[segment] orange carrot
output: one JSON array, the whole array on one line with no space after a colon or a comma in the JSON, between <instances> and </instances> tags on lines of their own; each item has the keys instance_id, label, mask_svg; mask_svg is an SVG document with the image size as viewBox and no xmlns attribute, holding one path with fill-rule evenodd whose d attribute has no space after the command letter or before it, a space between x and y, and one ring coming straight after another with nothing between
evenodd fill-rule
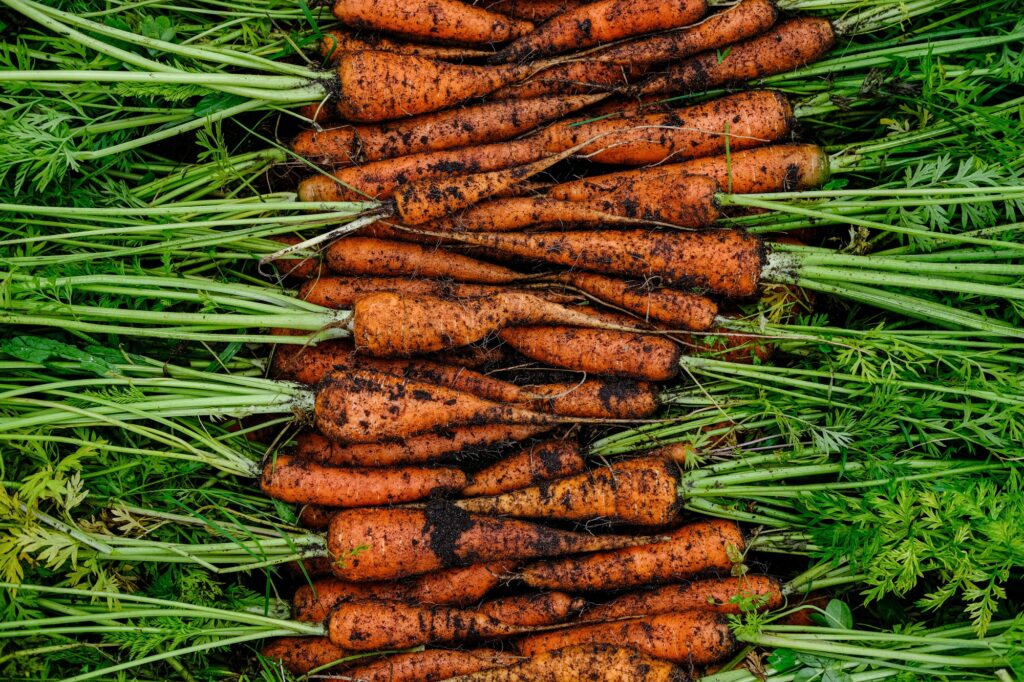
<instances>
[{"instance_id":1,"label":"orange carrot","mask_svg":"<svg viewBox=\"0 0 1024 682\"><path fill-rule=\"evenodd\" d=\"M495 463L475 473L470 484L463 488L462 495L467 496L493 495L530 486L540 482L574 474L583 471L586 465L577 442L563 439L554 439L541 442L504 457Z\"/></svg>"},{"instance_id":2,"label":"orange carrot","mask_svg":"<svg viewBox=\"0 0 1024 682\"><path fill-rule=\"evenodd\" d=\"M519 648L522 655L533 656L575 645L599 643L625 646L659 659L678 663L705 664L720 660L733 651L736 643L725 615L706 611L683 611L623 621L579 626L571 628L528 636L520 641Z\"/></svg>"},{"instance_id":3,"label":"orange carrot","mask_svg":"<svg viewBox=\"0 0 1024 682\"><path fill-rule=\"evenodd\" d=\"M756 37L732 45L724 55L712 50L671 65L663 72L655 75L635 87L635 94L644 95L700 91L731 83L756 79L797 69L820 58L834 46L836 38L835 30L827 19L815 17L802 17L787 21Z\"/></svg>"},{"instance_id":4,"label":"orange carrot","mask_svg":"<svg viewBox=\"0 0 1024 682\"><path fill-rule=\"evenodd\" d=\"M309 257L307 258L283 258L272 261L273 265L282 276L298 279L306 279L313 276L319 271L321 266L319 257ZM290 246L301 243L303 239L299 237L279 235L270 237L271 240Z\"/></svg>"},{"instance_id":5,"label":"orange carrot","mask_svg":"<svg viewBox=\"0 0 1024 682\"><path fill-rule=\"evenodd\" d=\"M262 649L261 656L272 661L279 662L286 670L295 675L305 675L311 671L331 664L356 654L334 644L326 637L286 637L273 640Z\"/></svg>"},{"instance_id":6,"label":"orange carrot","mask_svg":"<svg viewBox=\"0 0 1024 682\"><path fill-rule=\"evenodd\" d=\"M325 505L340 508L373 506L416 501L443 492L459 490L467 484L467 477L461 470L451 467L414 467L360 468L329 466L286 455L280 455L265 466L261 479L261 488L269 497L289 503Z\"/></svg>"},{"instance_id":7,"label":"orange carrot","mask_svg":"<svg viewBox=\"0 0 1024 682\"><path fill-rule=\"evenodd\" d=\"M707 12L707 3L702 0L598 0L554 17L536 29L518 39L500 51L491 60L495 62L516 62L564 52L577 50L642 34L685 26L701 18Z\"/></svg>"},{"instance_id":8,"label":"orange carrot","mask_svg":"<svg viewBox=\"0 0 1024 682\"><path fill-rule=\"evenodd\" d=\"M736 552L742 552L745 545L743 533L735 522L720 520L711 520L688 524L669 534L671 539L667 542L533 564L525 567L520 576L525 583L533 588L573 591L607 590L632 587L654 582L678 581L701 572L711 570L731 570Z\"/></svg>"},{"instance_id":9,"label":"orange carrot","mask_svg":"<svg viewBox=\"0 0 1024 682\"><path fill-rule=\"evenodd\" d=\"M563 326L522 326L502 330L499 334L500 339L526 357L552 366L595 374L633 378L651 381L666 381L677 375L681 350L678 345L666 338L639 333Z\"/></svg>"},{"instance_id":10,"label":"orange carrot","mask_svg":"<svg viewBox=\"0 0 1024 682\"><path fill-rule=\"evenodd\" d=\"M503 668L496 668L452 678L447 682L530 682L542 680L556 682L575 682L579 680L616 680L632 682L686 682L694 678L683 667L658 659L634 649L602 644L589 644L568 647L555 651L542 652L519 664Z\"/></svg>"},{"instance_id":11,"label":"orange carrot","mask_svg":"<svg viewBox=\"0 0 1024 682\"><path fill-rule=\"evenodd\" d=\"M415 181L434 178L450 178L507 168L534 161L543 157L544 153L538 140L526 138L522 139L451 150L425 152L371 162L358 166L340 169L331 176L317 175L303 180L298 187L299 198L303 201L362 201L369 197L382 200L391 198L399 187Z\"/></svg>"},{"instance_id":12,"label":"orange carrot","mask_svg":"<svg viewBox=\"0 0 1024 682\"><path fill-rule=\"evenodd\" d=\"M526 99L482 103L375 125L340 125L324 130L305 130L292 141L293 152L322 165L336 167L395 158L415 154L501 142L530 131L547 122L553 121L606 97L599 95L550 96Z\"/></svg>"},{"instance_id":13,"label":"orange carrot","mask_svg":"<svg viewBox=\"0 0 1024 682\"><path fill-rule=\"evenodd\" d=\"M526 627L546 626L565 622L585 606L585 600L577 598L563 592L545 592L540 594L520 595L496 599L482 604L476 610L504 623Z\"/></svg>"},{"instance_id":14,"label":"orange carrot","mask_svg":"<svg viewBox=\"0 0 1024 682\"><path fill-rule=\"evenodd\" d=\"M451 231L491 232L513 231L544 226L589 226L596 227L611 223L636 224L640 219L625 217L626 209L620 201L612 210L618 209L621 215L595 209L586 204L543 197L509 197L493 199L471 206L448 219L432 223L424 228L435 234Z\"/></svg>"},{"instance_id":15,"label":"orange carrot","mask_svg":"<svg viewBox=\"0 0 1024 682\"><path fill-rule=\"evenodd\" d=\"M430 462L462 453L482 450L524 440L548 430L545 426L527 425L490 424L464 427L440 429L436 432L402 440L394 443L344 444L335 443L314 432L299 433L295 454L326 464L362 466L384 466Z\"/></svg>"},{"instance_id":16,"label":"orange carrot","mask_svg":"<svg viewBox=\"0 0 1024 682\"><path fill-rule=\"evenodd\" d=\"M508 283L522 280L525 276L513 270L448 251L407 243L354 236L338 240L326 249L325 262L332 271L344 275L398 276L454 279L465 282L488 283Z\"/></svg>"},{"instance_id":17,"label":"orange carrot","mask_svg":"<svg viewBox=\"0 0 1024 682\"><path fill-rule=\"evenodd\" d=\"M527 403L532 409L562 415L598 419L639 419L651 416L660 405L657 391L652 384L624 379L606 379L525 386L523 390L524 396L534 396Z\"/></svg>"},{"instance_id":18,"label":"orange carrot","mask_svg":"<svg viewBox=\"0 0 1024 682\"><path fill-rule=\"evenodd\" d=\"M314 556L286 564L286 569L290 577L294 580L304 580L324 576L329 576L333 574L333 563L329 557L325 556Z\"/></svg>"},{"instance_id":19,"label":"orange carrot","mask_svg":"<svg viewBox=\"0 0 1024 682\"><path fill-rule=\"evenodd\" d=\"M347 678L361 682L434 682L481 671L513 665L523 660L520 656L489 649L460 650L438 649L425 649L417 652L392 655L367 664L348 668L346 672Z\"/></svg>"},{"instance_id":20,"label":"orange carrot","mask_svg":"<svg viewBox=\"0 0 1024 682\"><path fill-rule=\"evenodd\" d=\"M407 277L355 277L321 276L304 283L298 290L298 296L303 300L334 309L350 309L358 298L374 293L389 292L407 295L427 295L440 297L469 298L494 295L506 289L503 287L451 281L447 279L427 279ZM537 291L538 294L550 299L550 292ZM563 297L562 302L571 302L571 298ZM456 258L466 258L457 254ZM439 251L437 257L442 258Z\"/></svg>"},{"instance_id":21,"label":"orange carrot","mask_svg":"<svg viewBox=\"0 0 1024 682\"><path fill-rule=\"evenodd\" d=\"M556 94L566 95L575 94L609 93L627 87L646 71L643 65L633 66L593 62L584 57L579 60L556 65L540 71L531 77L520 82L503 87L489 94L488 98L492 100L524 99Z\"/></svg>"},{"instance_id":22,"label":"orange carrot","mask_svg":"<svg viewBox=\"0 0 1024 682\"><path fill-rule=\"evenodd\" d=\"M354 28L380 30L435 41L471 44L485 44L505 42L530 33L534 28L532 23L506 16L454 0L335 0L333 10L335 17L345 24Z\"/></svg>"},{"instance_id":23,"label":"orange carrot","mask_svg":"<svg viewBox=\"0 0 1024 682\"><path fill-rule=\"evenodd\" d=\"M677 491L681 474L676 466L661 458L644 457L597 468L587 472L494 496L457 500L452 503L469 512L520 517L581 521L601 519L613 522L649 526L660 526L671 522L679 513L680 501Z\"/></svg>"},{"instance_id":24,"label":"orange carrot","mask_svg":"<svg viewBox=\"0 0 1024 682\"><path fill-rule=\"evenodd\" d=\"M709 610L723 613L740 614L746 601L762 610L775 609L782 605L784 598L778 580L768 576L748 575L741 577L716 578L665 586L647 591L627 594L589 610L584 615L584 621L607 621L622 618L654 615L689 610Z\"/></svg>"},{"instance_id":25,"label":"orange carrot","mask_svg":"<svg viewBox=\"0 0 1024 682\"><path fill-rule=\"evenodd\" d=\"M335 558L334 575L347 580L358 581L389 580L477 562L506 561L589 552L656 543L660 538L639 536L597 535L564 531L524 521L469 514L442 501L431 501L424 510L389 508L372 508L340 511L332 520L327 536L329 554Z\"/></svg>"},{"instance_id":26,"label":"orange carrot","mask_svg":"<svg viewBox=\"0 0 1024 682\"><path fill-rule=\"evenodd\" d=\"M323 32L320 47L320 54L334 63L341 59L342 54L370 50L417 56L431 59L452 61L485 57L493 54L491 50L417 43L394 40L372 32L363 32L359 37L346 31L336 29Z\"/></svg>"},{"instance_id":27,"label":"orange carrot","mask_svg":"<svg viewBox=\"0 0 1024 682\"><path fill-rule=\"evenodd\" d=\"M475 3L492 11L533 22L542 22L564 12L571 11L585 4L590 0L489 0Z\"/></svg>"},{"instance_id":28,"label":"orange carrot","mask_svg":"<svg viewBox=\"0 0 1024 682\"><path fill-rule=\"evenodd\" d=\"M311 505L307 504L302 507L299 512L298 517L299 524L305 528L316 530L323 530L327 528L331 519L337 510L333 508L316 505Z\"/></svg>"},{"instance_id":29,"label":"orange carrot","mask_svg":"<svg viewBox=\"0 0 1024 682\"><path fill-rule=\"evenodd\" d=\"M778 10L772 0L743 0L720 12L711 15L694 25L609 46L588 55L589 59L604 63L624 65L653 64L683 59L705 51L717 49L760 34L768 30L776 22Z\"/></svg>"}]
</instances>

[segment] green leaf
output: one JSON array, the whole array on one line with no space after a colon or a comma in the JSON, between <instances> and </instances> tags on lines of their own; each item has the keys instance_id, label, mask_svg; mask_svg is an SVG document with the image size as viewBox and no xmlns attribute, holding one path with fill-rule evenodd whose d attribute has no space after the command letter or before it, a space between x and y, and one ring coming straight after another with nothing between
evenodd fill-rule
<instances>
[{"instance_id":1,"label":"green leaf","mask_svg":"<svg viewBox=\"0 0 1024 682\"><path fill-rule=\"evenodd\" d=\"M826 626L838 629L851 629L853 625L853 617L850 607L843 601L837 599L833 599L829 601L825 611Z\"/></svg>"},{"instance_id":2,"label":"green leaf","mask_svg":"<svg viewBox=\"0 0 1024 682\"><path fill-rule=\"evenodd\" d=\"M112 376L120 374L117 368L106 360L86 351L58 341L41 337L25 336L18 336L0 343L0 351L20 360L41 364L45 364L49 361L60 359L75 361L79 363L82 369L95 373L101 376Z\"/></svg>"},{"instance_id":3,"label":"green leaf","mask_svg":"<svg viewBox=\"0 0 1024 682\"><path fill-rule=\"evenodd\" d=\"M821 679L822 673L821 669L811 668L802 668L795 673L792 678L793 682L813 682Z\"/></svg>"},{"instance_id":4,"label":"green leaf","mask_svg":"<svg viewBox=\"0 0 1024 682\"><path fill-rule=\"evenodd\" d=\"M796 654L792 649L782 648L777 648L768 656L768 664L772 667L781 672L788 670L796 666L797 662Z\"/></svg>"},{"instance_id":5,"label":"green leaf","mask_svg":"<svg viewBox=\"0 0 1024 682\"><path fill-rule=\"evenodd\" d=\"M246 98L240 96L227 93L216 92L203 96L196 105L193 112L197 117L202 117L211 115L230 108L246 101Z\"/></svg>"}]
</instances>

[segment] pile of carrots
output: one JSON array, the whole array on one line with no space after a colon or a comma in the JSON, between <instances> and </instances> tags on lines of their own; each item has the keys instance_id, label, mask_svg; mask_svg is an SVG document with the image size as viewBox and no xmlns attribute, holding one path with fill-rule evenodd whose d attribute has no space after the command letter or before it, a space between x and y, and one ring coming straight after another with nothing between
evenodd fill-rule
<instances>
[{"instance_id":1,"label":"pile of carrots","mask_svg":"<svg viewBox=\"0 0 1024 682\"><path fill-rule=\"evenodd\" d=\"M343 28L324 33L323 54L339 66L339 96L303 110L313 126L293 139L293 152L330 171L303 179L297 191L305 202L377 200L379 219L308 257L286 249L274 263L306 301L355 312L352 339L275 350L274 376L317 387L317 414L331 414L265 466L261 488L275 499L302 505L301 522L326 531L332 560L298 566L305 580L292 599L295 619L328 624L329 637L278 640L262 652L297 675L321 670L353 680L689 679L735 651L725 615L747 608L776 609L787 599L780 582L766 575L729 576L746 543L736 522L682 517L677 489L686 448L672 447L609 463L590 462L577 434L581 424L641 423L658 417L660 383L676 377L681 353L705 352L735 360L767 357L772 348L752 337L713 334L735 304L756 298L766 250L760 238L716 226L719 194L787 191L818 186L829 176L823 149L792 142L793 110L785 94L743 89L705 103L683 107L665 99L791 70L825 55L837 37L828 21L811 16L781 21L772 0L745 0L712 14L704 0L509 0L472 4L456 0L337 0L333 9ZM570 165L581 177L554 183L551 172ZM360 653L422 649L366 660ZM592 533L571 526L581 523L616 532ZM373 88L373 102L346 95Z\"/></svg>"}]
</instances>

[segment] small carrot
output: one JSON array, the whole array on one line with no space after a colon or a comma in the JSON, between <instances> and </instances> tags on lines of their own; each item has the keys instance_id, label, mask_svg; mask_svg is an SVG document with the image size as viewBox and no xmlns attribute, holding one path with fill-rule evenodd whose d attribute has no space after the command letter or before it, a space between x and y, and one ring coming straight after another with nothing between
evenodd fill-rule
<instances>
[{"instance_id":1,"label":"small carrot","mask_svg":"<svg viewBox=\"0 0 1024 682\"><path fill-rule=\"evenodd\" d=\"M333 563L329 557L325 556L316 556L307 558L287 564L286 569L290 577L294 580L305 580L318 577L333 575Z\"/></svg>"},{"instance_id":2,"label":"small carrot","mask_svg":"<svg viewBox=\"0 0 1024 682\"><path fill-rule=\"evenodd\" d=\"M518 326L502 330L499 334L500 339L526 357L552 366L600 375L615 376L654 381L666 381L676 376L681 350L679 346L667 338L640 333L564 326Z\"/></svg>"},{"instance_id":3,"label":"small carrot","mask_svg":"<svg viewBox=\"0 0 1024 682\"><path fill-rule=\"evenodd\" d=\"M548 384L532 385L523 387L524 397L532 397L526 404L533 409L554 414L596 419L640 419L651 416L660 406L657 392L653 384L625 379L604 379Z\"/></svg>"},{"instance_id":4,"label":"small carrot","mask_svg":"<svg viewBox=\"0 0 1024 682\"><path fill-rule=\"evenodd\" d=\"M519 517L582 521L599 519L642 526L661 526L671 522L677 515L681 506L678 491L680 473L675 465L661 458L644 457L597 468L590 471L542 483L538 485L493 496L457 500L452 503L469 512Z\"/></svg>"},{"instance_id":5,"label":"small carrot","mask_svg":"<svg viewBox=\"0 0 1024 682\"><path fill-rule=\"evenodd\" d=\"M446 279L429 279L406 277L358 277L320 276L302 283L297 296L303 300L333 309L350 309L358 298L375 293L389 292L406 295L424 295L446 298L473 298L495 295L509 289L502 286L457 282ZM568 304L577 301L578 297L542 289L531 289L531 292L553 302Z\"/></svg>"},{"instance_id":6,"label":"small carrot","mask_svg":"<svg viewBox=\"0 0 1024 682\"><path fill-rule=\"evenodd\" d=\"M555 17L508 45L490 59L494 62L516 62L569 51L573 51L637 35L684 26L700 19L707 12L707 3L702 0L596 0Z\"/></svg>"},{"instance_id":7,"label":"small carrot","mask_svg":"<svg viewBox=\"0 0 1024 682\"><path fill-rule=\"evenodd\" d=\"M356 654L332 643L328 637L286 637L273 640L262 649L260 654L263 658L280 663L286 670L294 675L305 675L313 670L330 665Z\"/></svg>"},{"instance_id":8,"label":"small carrot","mask_svg":"<svg viewBox=\"0 0 1024 682\"><path fill-rule=\"evenodd\" d=\"M548 95L588 94L611 93L622 89L628 86L645 73L646 68L642 65L629 66L625 65L600 63L583 58L549 67L522 81L497 89L488 95L488 99L500 101L504 100L533 98Z\"/></svg>"},{"instance_id":9,"label":"small carrot","mask_svg":"<svg viewBox=\"0 0 1024 682\"><path fill-rule=\"evenodd\" d=\"M702 91L726 84L756 79L797 69L820 58L834 46L836 39L835 29L827 19L815 17L801 17L781 23L765 33L730 46L725 54L712 50L674 64L636 86L632 94L645 95Z\"/></svg>"},{"instance_id":10,"label":"small carrot","mask_svg":"<svg viewBox=\"0 0 1024 682\"><path fill-rule=\"evenodd\" d=\"M585 606L586 601L563 592L546 592L538 594L518 595L484 602L476 610L506 624L527 627L534 627L552 625L565 622Z\"/></svg>"},{"instance_id":11,"label":"small carrot","mask_svg":"<svg viewBox=\"0 0 1024 682\"><path fill-rule=\"evenodd\" d=\"M477 2L489 10L533 22L542 22L564 12L571 11L585 4L590 0L488 0L484 2Z\"/></svg>"},{"instance_id":12,"label":"small carrot","mask_svg":"<svg viewBox=\"0 0 1024 682\"><path fill-rule=\"evenodd\" d=\"M633 649L603 644L589 644L580 646L572 646L554 651L544 651L518 664L502 668L496 668L452 678L447 682L531 682L535 681L572 682L579 680L617 680L633 682L687 682L693 678L684 668Z\"/></svg>"},{"instance_id":13,"label":"small carrot","mask_svg":"<svg viewBox=\"0 0 1024 682\"><path fill-rule=\"evenodd\" d=\"M565 531L524 521L469 514L442 501L430 501L424 510L389 508L372 508L340 511L332 520L327 536L329 554L335 558L334 573L339 578L355 581L391 580L477 562L514 561L536 557L583 553L657 543L661 538L647 536L595 535Z\"/></svg>"},{"instance_id":14,"label":"small carrot","mask_svg":"<svg viewBox=\"0 0 1024 682\"><path fill-rule=\"evenodd\" d=\"M473 474L471 482L461 491L464 496L494 495L530 486L540 482L574 474L585 470L586 463L576 442L564 439L552 439L526 447Z\"/></svg>"},{"instance_id":15,"label":"small carrot","mask_svg":"<svg viewBox=\"0 0 1024 682\"><path fill-rule=\"evenodd\" d=\"M733 566L733 556L746 546L743 534L736 522L721 520L710 520L688 524L668 534L671 539L666 542L532 564L521 569L520 578L533 588L572 591L609 590L682 580L698 573L711 570L730 570Z\"/></svg>"},{"instance_id":16,"label":"small carrot","mask_svg":"<svg viewBox=\"0 0 1024 682\"><path fill-rule=\"evenodd\" d=\"M658 659L677 663L700 664L712 663L725 657L735 649L736 641L723 614L697 610L692 610L645 617L623 621L578 626L553 632L530 635L519 641L519 650L523 655L533 656L575 645L598 643L625 646Z\"/></svg>"},{"instance_id":17,"label":"small carrot","mask_svg":"<svg viewBox=\"0 0 1024 682\"><path fill-rule=\"evenodd\" d=\"M306 279L314 276L319 272L321 265L319 257L308 257L306 258L283 258L272 261L273 265L282 276L297 279ZM303 238L283 235L278 235L269 238L275 241L289 246L298 244L305 240Z\"/></svg>"},{"instance_id":18,"label":"small carrot","mask_svg":"<svg viewBox=\"0 0 1024 682\"><path fill-rule=\"evenodd\" d=\"M265 466L261 479L261 490L271 498L290 503L323 505L340 508L375 506L420 500L435 494L462 489L467 483L467 475L455 467L417 467L413 466L361 468L329 466L286 455L280 455Z\"/></svg>"},{"instance_id":19,"label":"small carrot","mask_svg":"<svg viewBox=\"0 0 1024 682\"><path fill-rule=\"evenodd\" d=\"M342 275L396 276L438 278L448 278L464 282L496 284L506 284L524 279L524 275L505 267L479 260L449 251L401 242L354 236L337 240L326 249L325 263L332 271Z\"/></svg>"},{"instance_id":20,"label":"small carrot","mask_svg":"<svg viewBox=\"0 0 1024 682\"><path fill-rule=\"evenodd\" d=\"M433 41L444 41L468 44L487 44L505 42L530 33L534 28L532 23L500 14L455 0L334 0L333 11L335 17L344 24L355 28L380 30Z\"/></svg>"},{"instance_id":21,"label":"small carrot","mask_svg":"<svg viewBox=\"0 0 1024 682\"><path fill-rule=\"evenodd\" d=\"M316 505L305 504L299 511L298 520L300 525L305 528L315 530L323 530L327 528L330 520L337 511L335 508Z\"/></svg>"},{"instance_id":22,"label":"small carrot","mask_svg":"<svg viewBox=\"0 0 1024 682\"><path fill-rule=\"evenodd\" d=\"M346 678L360 682L435 682L490 669L513 665L522 661L522 657L509 653L488 649L461 650L441 649L426 649L419 651L392 655L367 664L351 667L346 670Z\"/></svg>"},{"instance_id":23,"label":"small carrot","mask_svg":"<svg viewBox=\"0 0 1024 682\"><path fill-rule=\"evenodd\" d=\"M491 50L408 42L391 39L376 33L364 32L357 36L349 32L337 29L323 31L320 46L320 55L333 62L340 60L342 54L370 50L417 56L430 59L451 61L481 58L494 54Z\"/></svg>"},{"instance_id":24,"label":"small carrot","mask_svg":"<svg viewBox=\"0 0 1024 682\"><path fill-rule=\"evenodd\" d=\"M541 196L537 197L511 197L494 199L473 205L446 220L432 223L426 227L434 235L450 231L491 232L516 231L521 229L548 226L562 227L567 226L579 227L586 226L597 227L611 223L635 224L642 221L637 218L629 218L593 208L586 204L555 199ZM619 206L624 215L626 208Z\"/></svg>"},{"instance_id":25,"label":"small carrot","mask_svg":"<svg viewBox=\"0 0 1024 682\"><path fill-rule=\"evenodd\" d=\"M588 610L584 615L584 621L606 621L630 617L655 615L690 610L709 610L722 613L739 614L747 603L761 610L775 609L782 605L784 598L778 580L769 576L748 575L741 577L714 578L682 584L668 585L651 590L623 595L607 603Z\"/></svg>"}]
</instances>

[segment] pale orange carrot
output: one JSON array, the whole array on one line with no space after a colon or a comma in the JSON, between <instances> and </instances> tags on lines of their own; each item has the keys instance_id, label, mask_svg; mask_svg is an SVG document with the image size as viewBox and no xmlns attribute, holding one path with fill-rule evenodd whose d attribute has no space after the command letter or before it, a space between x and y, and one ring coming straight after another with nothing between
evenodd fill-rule
<instances>
[{"instance_id":1,"label":"pale orange carrot","mask_svg":"<svg viewBox=\"0 0 1024 682\"><path fill-rule=\"evenodd\" d=\"M646 591L626 594L607 603L588 610L582 618L586 621L607 621L622 618L654 615L689 610L709 610L722 613L740 614L747 605L762 610L775 609L782 605L784 599L779 581L773 577L757 575L747 575L742 577L714 578L680 584L668 585Z\"/></svg>"}]
</instances>

